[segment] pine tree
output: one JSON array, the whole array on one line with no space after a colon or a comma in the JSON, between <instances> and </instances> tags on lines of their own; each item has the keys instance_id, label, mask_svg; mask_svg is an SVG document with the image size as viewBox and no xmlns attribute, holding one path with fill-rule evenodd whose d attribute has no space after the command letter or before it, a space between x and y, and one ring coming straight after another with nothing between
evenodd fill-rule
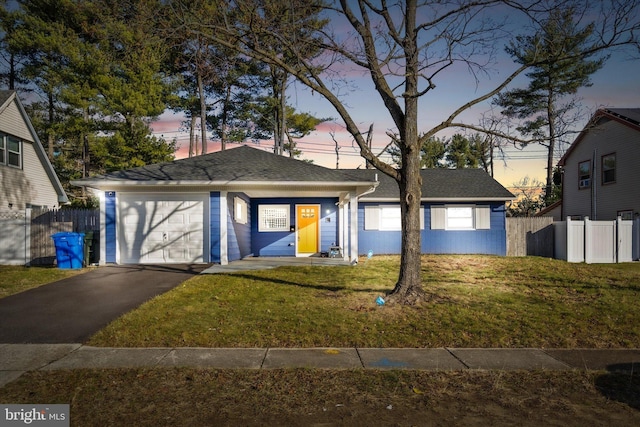
<instances>
[{"instance_id":1,"label":"pine tree","mask_svg":"<svg viewBox=\"0 0 640 427\"><path fill-rule=\"evenodd\" d=\"M595 28L592 23L580 29L574 18L576 11L571 9L561 11L553 10L543 25L540 33L532 36L519 36L506 49L516 62L524 65L535 64L527 75L530 80L528 87L523 89L516 89L500 94L494 102L505 109L501 112L508 117L525 120L517 130L527 137L531 137L547 148L547 164L545 194L545 200L550 200L553 187L554 154L558 143L576 118L570 116L577 106L577 100L573 97L581 87L591 86L590 76L603 66L607 57L589 60L594 55L588 46Z\"/></svg>"}]
</instances>

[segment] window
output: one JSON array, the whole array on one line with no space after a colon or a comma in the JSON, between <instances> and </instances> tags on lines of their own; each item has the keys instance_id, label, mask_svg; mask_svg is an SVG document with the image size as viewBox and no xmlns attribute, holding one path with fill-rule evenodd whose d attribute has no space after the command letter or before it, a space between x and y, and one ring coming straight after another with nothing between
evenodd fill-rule
<instances>
[{"instance_id":1,"label":"window","mask_svg":"<svg viewBox=\"0 0 640 427\"><path fill-rule=\"evenodd\" d=\"M617 213L617 217L619 217L623 220L634 220L635 215L633 210L625 210L623 211L618 211Z\"/></svg>"},{"instance_id":2,"label":"window","mask_svg":"<svg viewBox=\"0 0 640 427\"><path fill-rule=\"evenodd\" d=\"M247 208L247 204L245 200L239 197L234 197L234 218L236 222L242 224L246 224L248 220Z\"/></svg>"},{"instance_id":3,"label":"window","mask_svg":"<svg viewBox=\"0 0 640 427\"><path fill-rule=\"evenodd\" d=\"M402 222L400 206L398 205L374 205L366 204L364 207L364 230L400 231L402 227ZM420 229L424 229L424 209L421 205L420 210Z\"/></svg>"},{"instance_id":4,"label":"window","mask_svg":"<svg viewBox=\"0 0 640 427\"><path fill-rule=\"evenodd\" d=\"M616 179L616 158L615 153L602 156L602 184L615 183Z\"/></svg>"},{"instance_id":5,"label":"window","mask_svg":"<svg viewBox=\"0 0 640 427\"><path fill-rule=\"evenodd\" d=\"M490 229L491 210L489 205L478 205L474 206L456 205L433 205L431 208L431 229L450 230L471 230Z\"/></svg>"},{"instance_id":6,"label":"window","mask_svg":"<svg viewBox=\"0 0 640 427\"><path fill-rule=\"evenodd\" d=\"M448 207L446 210L446 221L445 225L446 229L474 229L473 207Z\"/></svg>"},{"instance_id":7,"label":"window","mask_svg":"<svg viewBox=\"0 0 640 427\"><path fill-rule=\"evenodd\" d=\"M379 213L380 211L380 215L379 230L401 230L401 210L399 206L380 206Z\"/></svg>"},{"instance_id":8,"label":"window","mask_svg":"<svg viewBox=\"0 0 640 427\"><path fill-rule=\"evenodd\" d=\"M289 205L259 205L258 210L258 230L261 232L266 232L289 231L289 222L290 209Z\"/></svg>"},{"instance_id":9,"label":"window","mask_svg":"<svg viewBox=\"0 0 640 427\"><path fill-rule=\"evenodd\" d=\"M579 189L585 188L589 188L591 184L591 161L587 160L579 163L578 167L579 181Z\"/></svg>"},{"instance_id":10,"label":"window","mask_svg":"<svg viewBox=\"0 0 640 427\"><path fill-rule=\"evenodd\" d=\"M22 166L22 144L20 140L14 137L2 134L0 134L0 164L21 168Z\"/></svg>"}]
</instances>

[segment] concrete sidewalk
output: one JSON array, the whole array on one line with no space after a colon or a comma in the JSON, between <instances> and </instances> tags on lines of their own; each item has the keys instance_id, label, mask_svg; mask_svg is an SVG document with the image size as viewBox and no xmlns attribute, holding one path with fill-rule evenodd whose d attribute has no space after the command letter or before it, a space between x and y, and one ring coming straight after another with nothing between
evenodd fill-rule
<instances>
[{"instance_id":1,"label":"concrete sidewalk","mask_svg":"<svg viewBox=\"0 0 640 427\"><path fill-rule=\"evenodd\" d=\"M439 348L404 349L376 348L322 348L300 349L266 348L104 348L85 346L78 344L0 344L0 387L18 378L27 371L42 370L166 367L186 367L228 369L276 369L299 368L336 369L397 369L442 371L475 369L484 370L603 370L614 372L630 372L640 369L640 349L601 350L597 349L474 349Z\"/></svg>"}]
</instances>

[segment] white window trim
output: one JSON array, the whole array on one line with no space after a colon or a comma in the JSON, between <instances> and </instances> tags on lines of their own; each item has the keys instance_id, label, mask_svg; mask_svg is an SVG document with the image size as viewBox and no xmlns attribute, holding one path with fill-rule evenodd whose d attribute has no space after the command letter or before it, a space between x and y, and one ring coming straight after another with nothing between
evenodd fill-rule
<instances>
[{"instance_id":1,"label":"white window trim","mask_svg":"<svg viewBox=\"0 0 640 427\"><path fill-rule=\"evenodd\" d=\"M471 205L455 205L453 206L446 206L445 217L445 230L476 230L475 211L475 206ZM470 215L463 217L457 217L458 218L471 219L471 226L456 226L451 224L456 217L453 217L449 214L463 209L470 209Z\"/></svg>"},{"instance_id":2,"label":"white window trim","mask_svg":"<svg viewBox=\"0 0 640 427\"><path fill-rule=\"evenodd\" d=\"M235 196L234 199L234 219L236 223L242 224L246 224L248 221L248 217L247 202L243 199L239 197Z\"/></svg>"},{"instance_id":3,"label":"white window trim","mask_svg":"<svg viewBox=\"0 0 640 427\"><path fill-rule=\"evenodd\" d=\"M617 162L616 153L611 153L601 156L601 181L602 185L612 184L616 183ZM605 159L612 156L613 160L613 168L606 168L605 163ZM613 171L613 179L611 180L605 181L605 173L609 171Z\"/></svg>"},{"instance_id":4,"label":"white window trim","mask_svg":"<svg viewBox=\"0 0 640 427\"><path fill-rule=\"evenodd\" d=\"M396 231L401 230L402 226L401 210L399 205L379 205L379 230L388 231Z\"/></svg>"},{"instance_id":5,"label":"white window trim","mask_svg":"<svg viewBox=\"0 0 640 427\"><path fill-rule=\"evenodd\" d=\"M489 205L431 205L431 229L436 230L465 231L486 230L490 229L491 217L491 210ZM473 226L471 228L467 227L452 227L449 223L449 219L448 210L454 208L472 208L471 218L473 222Z\"/></svg>"},{"instance_id":6,"label":"white window trim","mask_svg":"<svg viewBox=\"0 0 640 427\"><path fill-rule=\"evenodd\" d=\"M399 223L390 225L383 216L383 210L388 210L388 211L397 209L400 210L400 205L388 204L381 204L379 205L364 205L364 230L371 231L375 230L382 231L401 231L402 224L402 220L401 216L397 216ZM424 206L420 205L420 229L424 231Z\"/></svg>"},{"instance_id":7,"label":"white window trim","mask_svg":"<svg viewBox=\"0 0 640 427\"><path fill-rule=\"evenodd\" d=\"M584 189L589 188L591 187L591 183L593 172L593 166L591 160L583 160L585 161L578 162L578 171L579 189ZM588 176L586 175L582 175L580 171L580 166L583 164L588 164L589 168L588 178L583 178L583 176Z\"/></svg>"},{"instance_id":8,"label":"white window trim","mask_svg":"<svg viewBox=\"0 0 640 427\"><path fill-rule=\"evenodd\" d=\"M17 138L8 136L6 139L6 164L11 167L22 168L22 141ZM9 144L11 138L16 142L18 147L17 151L11 150ZM17 155L18 159L18 164L11 164L9 160L11 154Z\"/></svg>"},{"instance_id":9,"label":"white window trim","mask_svg":"<svg viewBox=\"0 0 640 427\"><path fill-rule=\"evenodd\" d=\"M273 205L266 204L258 206L258 232L281 232L290 230L290 205ZM280 210L281 217L275 218L280 222L279 226L273 227L268 227L265 221L266 220L265 216L271 213L268 211L277 211Z\"/></svg>"},{"instance_id":10,"label":"white window trim","mask_svg":"<svg viewBox=\"0 0 640 427\"><path fill-rule=\"evenodd\" d=\"M3 153L2 161L0 161L0 164L11 167L15 168L22 169L23 165L23 141L19 138L14 137L8 134L0 133L0 149ZM18 150L10 150L9 143L10 138L11 139L18 144ZM18 164L11 164L9 160L10 154L17 155L18 159Z\"/></svg>"}]
</instances>

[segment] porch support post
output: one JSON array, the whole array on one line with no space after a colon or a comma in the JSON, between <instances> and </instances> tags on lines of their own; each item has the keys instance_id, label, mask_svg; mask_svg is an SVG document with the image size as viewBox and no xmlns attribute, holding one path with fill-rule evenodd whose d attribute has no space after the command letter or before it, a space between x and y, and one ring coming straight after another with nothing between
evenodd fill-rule
<instances>
[{"instance_id":1,"label":"porch support post","mask_svg":"<svg viewBox=\"0 0 640 427\"><path fill-rule=\"evenodd\" d=\"M220 194L220 237L220 265L228 265L228 236L227 219L228 215L227 196L227 191L221 191Z\"/></svg>"},{"instance_id":2,"label":"porch support post","mask_svg":"<svg viewBox=\"0 0 640 427\"><path fill-rule=\"evenodd\" d=\"M96 193L99 199L99 253L98 265L102 266L106 264L106 237L106 210L105 203L106 199L105 195L105 191L100 191Z\"/></svg>"},{"instance_id":3,"label":"porch support post","mask_svg":"<svg viewBox=\"0 0 640 427\"><path fill-rule=\"evenodd\" d=\"M351 197L349 203L350 225L349 235L350 237L350 261L353 265L358 262L358 201L357 197Z\"/></svg>"}]
</instances>

